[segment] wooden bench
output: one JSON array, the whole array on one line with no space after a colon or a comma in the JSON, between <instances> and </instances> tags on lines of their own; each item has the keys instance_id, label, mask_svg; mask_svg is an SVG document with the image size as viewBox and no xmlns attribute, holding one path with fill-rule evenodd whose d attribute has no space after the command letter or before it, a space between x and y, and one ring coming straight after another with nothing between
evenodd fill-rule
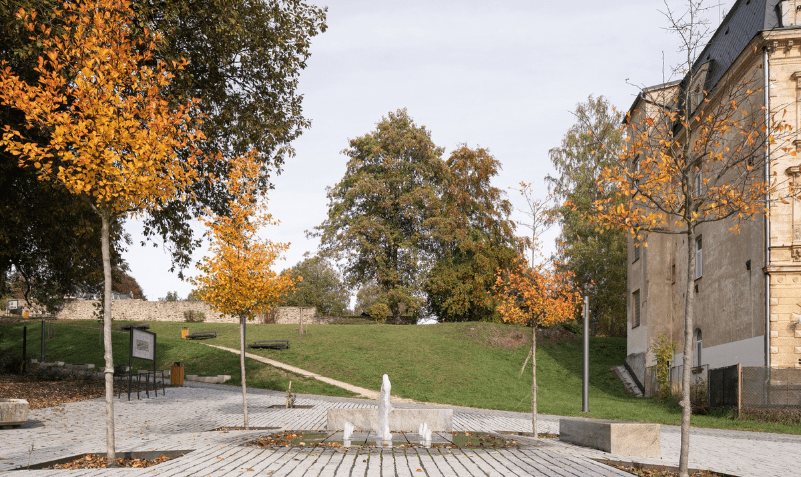
<instances>
[{"instance_id":1,"label":"wooden bench","mask_svg":"<svg viewBox=\"0 0 801 477\"><path fill-rule=\"evenodd\" d=\"M266 348L282 350L283 349L288 349L290 346L290 340L259 340L261 341L256 341L250 344L248 344L248 348Z\"/></svg>"},{"instance_id":2,"label":"wooden bench","mask_svg":"<svg viewBox=\"0 0 801 477\"><path fill-rule=\"evenodd\" d=\"M133 328L146 330L150 328L150 325L147 323L134 323L136 324L131 324L122 326L119 328L123 331L129 331Z\"/></svg>"},{"instance_id":3,"label":"wooden bench","mask_svg":"<svg viewBox=\"0 0 801 477\"><path fill-rule=\"evenodd\" d=\"M200 332L195 332L187 334L186 339L198 339L217 338L217 331L202 331Z\"/></svg>"}]
</instances>

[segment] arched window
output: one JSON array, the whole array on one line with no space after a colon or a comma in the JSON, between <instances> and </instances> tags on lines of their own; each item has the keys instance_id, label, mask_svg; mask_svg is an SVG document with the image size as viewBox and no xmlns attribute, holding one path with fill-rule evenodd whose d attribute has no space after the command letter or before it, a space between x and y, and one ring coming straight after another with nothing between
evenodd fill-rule
<instances>
[{"instance_id":1,"label":"arched window","mask_svg":"<svg viewBox=\"0 0 801 477\"><path fill-rule=\"evenodd\" d=\"M700 329L697 329L695 333L695 366L702 366L702 333Z\"/></svg>"}]
</instances>

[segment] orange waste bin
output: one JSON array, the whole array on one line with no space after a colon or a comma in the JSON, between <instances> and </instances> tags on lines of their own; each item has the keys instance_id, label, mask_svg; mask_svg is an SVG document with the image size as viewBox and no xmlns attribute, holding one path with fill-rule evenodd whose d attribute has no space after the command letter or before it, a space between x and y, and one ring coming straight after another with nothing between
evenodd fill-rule
<instances>
[{"instance_id":1,"label":"orange waste bin","mask_svg":"<svg viewBox=\"0 0 801 477\"><path fill-rule=\"evenodd\" d=\"M170 375L171 385L176 386L183 386L184 382L184 365L179 362L176 362L171 365Z\"/></svg>"},{"instance_id":2,"label":"orange waste bin","mask_svg":"<svg viewBox=\"0 0 801 477\"><path fill-rule=\"evenodd\" d=\"M181 338L185 340L189 332L187 327L183 327L181 330Z\"/></svg>"}]
</instances>

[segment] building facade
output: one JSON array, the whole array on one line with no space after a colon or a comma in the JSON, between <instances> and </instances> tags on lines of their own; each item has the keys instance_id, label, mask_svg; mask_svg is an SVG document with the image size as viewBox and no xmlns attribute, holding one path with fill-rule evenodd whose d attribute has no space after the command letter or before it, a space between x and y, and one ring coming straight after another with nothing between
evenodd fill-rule
<instances>
[{"instance_id":1,"label":"building facade","mask_svg":"<svg viewBox=\"0 0 801 477\"><path fill-rule=\"evenodd\" d=\"M693 359L694 366L707 365L710 369L732 365L801 368L801 200L791 194L793 187L801 191L801 153L801 133L801 45L801 0L738 0L695 62L692 84L680 81L644 89L632 105L630 121L639 121L659 104L670 104L683 89L713 93L748 78L759 92L753 95L747 108L750 114L778 114L792 129L764 151L767 174L776 187L766 202L770 214L758 216L742 224L737 235L730 230L733 223L727 220L703 224L698 227L695 243L686 244L686 236L653 234L647 237L647 248L629 241L628 259L627 366L641 384L649 379L647 369L656 363L652 345L662 333L683 349L688 246L696 258L693 289L695 293ZM680 364L684 355L676 353L674 363Z\"/></svg>"}]
</instances>

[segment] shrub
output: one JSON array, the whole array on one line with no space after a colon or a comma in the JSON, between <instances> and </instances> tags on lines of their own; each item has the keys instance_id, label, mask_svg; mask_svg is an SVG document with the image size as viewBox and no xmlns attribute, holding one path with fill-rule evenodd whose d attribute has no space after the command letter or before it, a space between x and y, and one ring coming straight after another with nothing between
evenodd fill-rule
<instances>
[{"instance_id":1,"label":"shrub","mask_svg":"<svg viewBox=\"0 0 801 477\"><path fill-rule=\"evenodd\" d=\"M389 314L389 309L386 304L380 303L375 303L370 307L369 311L370 317L374 319L377 322L383 324L385 323Z\"/></svg>"},{"instance_id":2,"label":"shrub","mask_svg":"<svg viewBox=\"0 0 801 477\"><path fill-rule=\"evenodd\" d=\"M205 315L203 312L193 311L185 311L184 316L185 322L205 322Z\"/></svg>"},{"instance_id":3,"label":"shrub","mask_svg":"<svg viewBox=\"0 0 801 477\"><path fill-rule=\"evenodd\" d=\"M664 334L660 334L657 341L656 339L651 345L651 349L656 355L656 384L658 397L663 400L669 398L671 394L670 369L670 365L677 347L676 343L672 341Z\"/></svg>"}]
</instances>

